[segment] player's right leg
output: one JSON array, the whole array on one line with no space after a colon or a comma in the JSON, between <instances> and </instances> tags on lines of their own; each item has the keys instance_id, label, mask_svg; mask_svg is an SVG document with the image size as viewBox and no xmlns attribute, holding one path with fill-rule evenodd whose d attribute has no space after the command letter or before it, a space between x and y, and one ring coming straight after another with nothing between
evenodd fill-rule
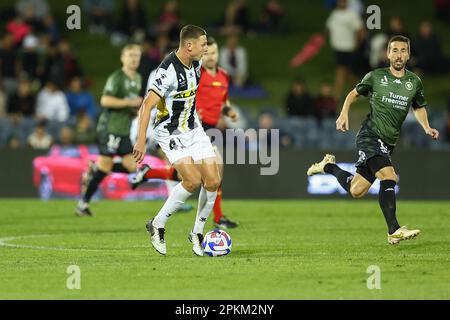
<instances>
[{"instance_id":1,"label":"player's right leg","mask_svg":"<svg viewBox=\"0 0 450 320\"><path fill-rule=\"evenodd\" d=\"M110 173L113 165L112 157L104 155L100 155L96 163L92 168L92 172L91 174L85 190L82 194L81 199L76 206L75 213L80 216L91 216L93 215L89 208L89 204L92 197L94 195L103 179Z\"/></svg>"},{"instance_id":2,"label":"player's right leg","mask_svg":"<svg viewBox=\"0 0 450 320\"><path fill-rule=\"evenodd\" d=\"M147 225L147 229L151 236L151 242L154 248L160 253L164 255L166 254L166 245L164 237L166 223L173 213L175 213L179 208L192 194L201 185L201 175L199 171L196 167L191 157L186 157L176 161L173 165L177 171L181 174L183 180L174 188L163 206L158 213Z\"/></svg>"}]
</instances>

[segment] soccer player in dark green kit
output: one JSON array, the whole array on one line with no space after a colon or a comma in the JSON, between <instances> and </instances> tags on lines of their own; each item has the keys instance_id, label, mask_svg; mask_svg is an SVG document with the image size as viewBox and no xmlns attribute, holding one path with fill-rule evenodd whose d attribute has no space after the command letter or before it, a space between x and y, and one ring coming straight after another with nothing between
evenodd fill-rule
<instances>
[{"instance_id":1,"label":"soccer player in dark green kit","mask_svg":"<svg viewBox=\"0 0 450 320\"><path fill-rule=\"evenodd\" d=\"M100 154L96 163L90 171L86 180L86 186L81 199L78 203L75 211L78 216L93 216L89 208L89 203L101 182L111 171L131 173L136 171L136 163L132 155L133 147L129 138L131 123L135 115L143 100L140 94L142 82L141 76L137 72L141 56L141 48L137 45L131 44L125 46L122 50L121 56L122 68L117 70L109 76L101 98L101 105L103 109L97 125L97 129ZM119 156L123 159L121 164L113 164L113 156Z\"/></svg>"},{"instance_id":2,"label":"soccer player in dark green kit","mask_svg":"<svg viewBox=\"0 0 450 320\"><path fill-rule=\"evenodd\" d=\"M334 155L327 154L321 162L314 164L308 169L307 174L329 173L335 176L343 188L355 198L363 198L377 177L380 181L379 203L388 227L388 243L396 244L403 240L411 239L420 234L420 230L409 230L405 227L400 227L396 217L396 201L395 188L397 181L397 176L391 161L391 156L400 132L401 127L411 106L417 120L423 128L425 133L435 140L439 138L439 131L430 127L425 107L427 106L421 80L417 75L404 68L410 56L410 42L408 38L401 36L395 36L389 40L387 56L390 62L390 67L377 69L367 74L359 84L348 95L344 103L341 113L336 122L336 129L344 132L349 129L348 113L351 105L360 95L370 96L370 112L364 121L357 135L356 143L358 150L359 158L356 164L357 170L355 175L341 169L337 166Z\"/></svg>"}]
</instances>

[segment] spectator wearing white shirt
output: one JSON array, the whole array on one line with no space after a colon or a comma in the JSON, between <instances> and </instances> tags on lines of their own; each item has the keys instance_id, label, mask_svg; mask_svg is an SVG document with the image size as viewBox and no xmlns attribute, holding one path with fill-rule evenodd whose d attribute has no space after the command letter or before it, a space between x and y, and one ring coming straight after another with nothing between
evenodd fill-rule
<instances>
[{"instance_id":1,"label":"spectator wearing white shirt","mask_svg":"<svg viewBox=\"0 0 450 320\"><path fill-rule=\"evenodd\" d=\"M226 70L230 77L231 84L237 87L241 87L245 86L247 80L248 74L248 65L247 52L244 47L239 45L239 40L237 35L232 35L228 37L226 46L223 46L220 50L219 59L219 65Z\"/></svg>"},{"instance_id":2,"label":"spectator wearing white shirt","mask_svg":"<svg viewBox=\"0 0 450 320\"><path fill-rule=\"evenodd\" d=\"M336 9L333 10L326 22L326 26L329 32L331 46L335 55L337 66L336 71L334 92L336 100L340 99L342 90L345 82L349 78L354 77L351 70L351 66L354 58L353 54L358 47L358 42L363 38L364 32L362 19L356 12L348 7L347 0L338 0Z\"/></svg>"},{"instance_id":3,"label":"spectator wearing white shirt","mask_svg":"<svg viewBox=\"0 0 450 320\"><path fill-rule=\"evenodd\" d=\"M45 121L40 121L36 126L34 130L30 136L28 137L27 141L30 147L36 150L44 150L49 149L53 142L53 139L51 135L47 132L46 125Z\"/></svg>"},{"instance_id":4,"label":"spectator wearing white shirt","mask_svg":"<svg viewBox=\"0 0 450 320\"><path fill-rule=\"evenodd\" d=\"M64 122L68 120L70 112L69 106L65 94L51 81L47 81L46 85L42 88L37 97L37 104L36 113L38 118L43 119L50 120L48 121Z\"/></svg>"}]
</instances>

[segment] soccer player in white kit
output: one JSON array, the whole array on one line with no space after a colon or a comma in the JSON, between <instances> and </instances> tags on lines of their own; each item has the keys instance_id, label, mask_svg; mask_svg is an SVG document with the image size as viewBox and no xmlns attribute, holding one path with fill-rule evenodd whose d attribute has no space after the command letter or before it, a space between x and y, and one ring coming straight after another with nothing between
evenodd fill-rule
<instances>
[{"instance_id":1,"label":"soccer player in white kit","mask_svg":"<svg viewBox=\"0 0 450 320\"><path fill-rule=\"evenodd\" d=\"M172 191L165 203L156 216L147 223L147 229L150 234L152 246L162 255L166 255L165 230L165 225L170 216L182 205L195 190L201 187L195 224L189 236L189 240L193 243L193 252L199 256L203 255L202 243L204 226L215 202L220 181L219 169L212 144L203 129L195 109L195 99L200 77L201 58L207 51L207 44L206 31L198 26L188 25L181 29L179 48L167 56L158 67L153 81L139 111L138 132L137 142L134 146L133 154L137 164L142 162L146 152L146 134L149 123L151 109L156 106L158 111L154 125L155 139L158 143L170 162L181 176L183 180Z\"/></svg>"}]
</instances>

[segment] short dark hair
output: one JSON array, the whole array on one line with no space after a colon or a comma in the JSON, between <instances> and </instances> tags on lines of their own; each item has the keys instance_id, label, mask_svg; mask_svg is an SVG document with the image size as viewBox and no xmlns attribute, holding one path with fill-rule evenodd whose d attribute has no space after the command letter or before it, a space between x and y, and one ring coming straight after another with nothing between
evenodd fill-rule
<instances>
[{"instance_id":1,"label":"short dark hair","mask_svg":"<svg viewBox=\"0 0 450 320\"><path fill-rule=\"evenodd\" d=\"M207 44L208 46L212 45L217 44L216 40L212 36L208 36L207 39Z\"/></svg>"},{"instance_id":2,"label":"short dark hair","mask_svg":"<svg viewBox=\"0 0 450 320\"><path fill-rule=\"evenodd\" d=\"M410 39L407 37L400 35L396 35L390 38L392 39L389 40L388 47L387 46L388 51L390 51L390 47L392 42L403 42L408 44L408 51L410 51Z\"/></svg>"},{"instance_id":3,"label":"short dark hair","mask_svg":"<svg viewBox=\"0 0 450 320\"><path fill-rule=\"evenodd\" d=\"M190 39L197 39L201 36L205 35L206 37L206 32L203 28L193 25L186 25L181 29L180 34L180 42L182 43L187 40Z\"/></svg>"}]
</instances>

